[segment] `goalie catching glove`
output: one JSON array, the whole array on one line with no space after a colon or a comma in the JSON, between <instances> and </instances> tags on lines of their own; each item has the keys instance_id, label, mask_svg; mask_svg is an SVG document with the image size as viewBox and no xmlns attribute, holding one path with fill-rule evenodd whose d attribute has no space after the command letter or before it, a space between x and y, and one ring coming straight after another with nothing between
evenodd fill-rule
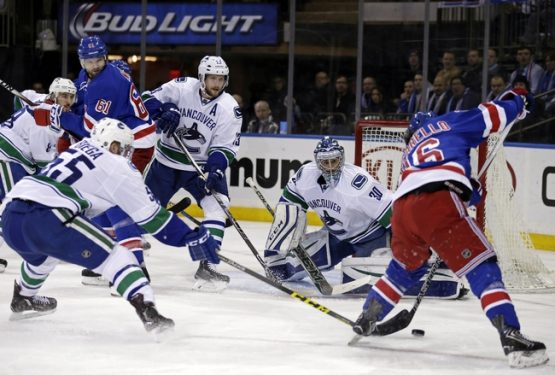
<instances>
[{"instance_id":1,"label":"goalie catching glove","mask_svg":"<svg viewBox=\"0 0 555 375\"><path fill-rule=\"evenodd\" d=\"M216 264L220 263L217 253L219 246L212 236L210 235L205 227L201 225L197 228L189 233L185 237L191 258L195 261L202 260L207 260L211 263Z\"/></svg>"}]
</instances>

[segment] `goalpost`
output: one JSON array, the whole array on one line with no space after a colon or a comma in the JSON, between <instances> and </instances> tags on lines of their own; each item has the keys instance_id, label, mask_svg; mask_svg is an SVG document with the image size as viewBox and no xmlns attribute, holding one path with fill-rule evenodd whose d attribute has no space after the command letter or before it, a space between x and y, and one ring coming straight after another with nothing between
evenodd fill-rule
<instances>
[{"instance_id":1,"label":"goalpost","mask_svg":"<svg viewBox=\"0 0 555 375\"><path fill-rule=\"evenodd\" d=\"M476 214L478 222L495 248L506 286L512 292L555 292L555 274L547 269L539 257L533 250L533 244L523 224L517 202L513 200L514 192L511 172L501 147L486 173L482 182L487 194L484 202L478 208ZM408 121L360 120L357 124L355 134L355 164L362 167L388 188L394 191L397 187L401 164L401 158L405 145L403 137ZM481 145L479 156L475 158L479 168L487 158L487 152L491 150L497 141L496 136L489 136L487 148Z\"/></svg>"}]
</instances>

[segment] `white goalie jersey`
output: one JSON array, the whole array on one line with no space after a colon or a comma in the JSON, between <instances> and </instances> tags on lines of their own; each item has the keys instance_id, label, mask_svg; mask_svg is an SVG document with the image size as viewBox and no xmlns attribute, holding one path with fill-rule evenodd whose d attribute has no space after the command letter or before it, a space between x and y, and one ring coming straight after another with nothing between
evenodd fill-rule
<instances>
[{"instance_id":1,"label":"white goalie jersey","mask_svg":"<svg viewBox=\"0 0 555 375\"><path fill-rule=\"evenodd\" d=\"M315 162L311 162L303 166L289 181L282 194L281 200L299 205L305 210L311 208L319 215L327 230L338 239L355 243L362 242L371 237L373 233L381 227L389 228L390 224L392 197L392 193L378 182L363 169L345 162L340 179L335 187L328 187Z\"/></svg>"},{"instance_id":2,"label":"white goalie jersey","mask_svg":"<svg viewBox=\"0 0 555 375\"><path fill-rule=\"evenodd\" d=\"M62 129L53 125L45 126L41 126L37 125L34 117L33 110L26 106L16 112L8 119L0 124L0 160L17 163L23 166L27 173L32 174L36 172L37 168L41 168L54 159L57 153L56 145L59 138L63 133Z\"/></svg>"},{"instance_id":3,"label":"white goalie jersey","mask_svg":"<svg viewBox=\"0 0 555 375\"><path fill-rule=\"evenodd\" d=\"M211 100L203 99L200 93L200 81L194 78L186 77L181 77L168 82L149 93L163 103L171 102L177 106L181 113L180 123L174 134L178 136L199 165L204 165L210 154L217 151L221 152L225 156L229 163L235 158L239 148L242 119L242 114L236 101L231 95L225 92ZM155 151L156 158L160 163L175 169L190 171L195 171L185 155L176 144L173 138L162 134Z\"/></svg>"}]
</instances>

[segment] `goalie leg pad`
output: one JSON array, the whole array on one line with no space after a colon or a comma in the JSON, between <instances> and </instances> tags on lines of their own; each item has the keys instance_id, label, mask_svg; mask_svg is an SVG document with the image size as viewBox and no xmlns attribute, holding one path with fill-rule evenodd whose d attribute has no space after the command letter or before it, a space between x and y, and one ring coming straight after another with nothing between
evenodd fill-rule
<instances>
[{"instance_id":1,"label":"goalie leg pad","mask_svg":"<svg viewBox=\"0 0 555 375\"><path fill-rule=\"evenodd\" d=\"M465 295L468 290L464 286L462 280L458 277L442 262L433 277L426 294L426 297L429 297L441 299L458 299ZM420 291L423 283L427 276L428 275L424 275L417 284L407 290L404 297L416 297Z\"/></svg>"},{"instance_id":2,"label":"goalie leg pad","mask_svg":"<svg viewBox=\"0 0 555 375\"><path fill-rule=\"evenodd\" d=\"M375 249L371 257L351 257L343 259L341 263L342 278L342 282L345 283L368 276L372 276L371 280L368 284L358 288L350 292L352 294L362 294L368 293L370 287L382 277L388 265L392 258L390 248L381 248L379 249Z\"/></svg>"},{"instance_id":3,"label":"goalie leg pad","mask_svg":"<svg viewBox=\"0 0 555 375\"><path fill-rule=\"evenodd\" d=\"M264 253L265 260L274 275L284 281L293 281L300 280L308 275L295 255L291 253L284 257L282 253L277 251L267 249ZM302 239L302 243L307 253L319 269L326 270L334 266L331 258L329 242L328 241L328 232L323 229L321 230L309 233Z\"/></svg>"},{"instance_id":4,"label":"goalie leg pad","mask_svg":"<svg viewBox=\"0 0 555 375\"><path fill-rule=\"evenodd\" d=\"M280 202L277 206L275 211L274 218L266 243L265 249L280 253L284 256L293 248L297 247L305 232L306 228L306 213L302 208L297 205Z\"/></svg>"}]
</instances>

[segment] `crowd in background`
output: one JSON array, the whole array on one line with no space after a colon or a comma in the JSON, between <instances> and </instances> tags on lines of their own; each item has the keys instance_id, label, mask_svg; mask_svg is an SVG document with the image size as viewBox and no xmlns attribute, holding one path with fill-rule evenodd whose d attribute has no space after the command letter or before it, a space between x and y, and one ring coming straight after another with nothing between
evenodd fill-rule
<instances>
[{"instance_id":1,"label":"crowd in background","mask_svg":"<svg viewBox=\"0 0 555 375\"><path fill-rule=\"evenodd\" d=\"M466 56L457 56L454 51L446 50L438 58L439 63L436 69L433 58L428 82L424 82L419 50L412 50L408 53L406 68L401 70L398 76L402 86L391 88L389 82L380 82L378 77L366 76L362 80L361 119L404 120L417 111L432 111L439 115L452 111L470 109L482 103L482 50L472 48L467 51ZM356 83L347 75L341 73L331 78L325 70L315 72L313 84L306 86L295 82L293 133L349 135L354 134ZM497 51L493 48L488 51L487 100L495 100L501 92L518 85L526 88L535 95L555 89L555 50L545 50L537 60L531 47L522 46L515 51L514 62L502 64L498 61ZM241 95L235 94L244 111L243 133L279 133L281 124L286 120L287 87L284 76L275 76L262 96L249 105L245 104ZM536 100L535 113L523 123L519 123L519 128L555 116L555 94L551 93ZM555 141L555 136L548 126L541 126L525 135L521 134L514 139L523 141L532 139L549 143ZM386 94L399 90L399 95L392 97Z\"/></svg>"}]
</instances>

